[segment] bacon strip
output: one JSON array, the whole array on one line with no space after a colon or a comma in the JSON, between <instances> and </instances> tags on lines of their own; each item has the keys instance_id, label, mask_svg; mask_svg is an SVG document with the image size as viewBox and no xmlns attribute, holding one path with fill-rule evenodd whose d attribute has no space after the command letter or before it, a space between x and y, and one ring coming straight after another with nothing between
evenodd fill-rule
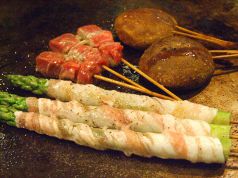
<instances>
[{"instance_id":1,"label":"bacon strip","mask_svg":"<svg viewBox=\"0 0 238 178\"><path fill-rule=\"evenodd\" d=\"M87 106L83 105L76 101L64 102L42 98L39 99L35 98L27 98L26 102L28 106L29 111L38 113L44 115L49 116L54 115L61 119L67 119L77 123L82 123L87 124L92 127L102 128L119 129L128 128L128 129L140 132L151 132L160 133L168 131L174 131L188 135L195 136L211 136L210 132L211 130L209 124L204 121L184 119L177 119L170 115L162 115L152 112L138 111L140 110L122 109L114 108L110 106L106 105L98 106Z\"/></svg>"},{"instance_id":2,"label":"bacon strip","mask_svg":"<svg viewBox=\"0 0 238 178\"><path fill-rule=\"evenodd\" d=\"M35 113L19 112L15 112L17 127L34 131L41 134L44 134L62 139L69 140L81 145L87 146L99 150L111 149L124 152L126 155L135 154L140 156L149 157L155 156L160 158L173 159L185 159L192 162L219 163L224 163L225 159L221 142L216 138L201 136L197 136L193 137L184 135L179 133L169 132L165 134L145 133L135 132L127 130L98 129L90 127L86 124L76 123L66 119L59 120L53 116L49 117Z\"/></svg>"},{"instance_id":3,"label":"bacon strip","mask_svg":"<svg viewBox=\"0 0 238 178\"><path fill-rule=\"evenodd\" d=\"M209 107L199 104L194 103L187 101L175 101L165 100L154 97L150 97L143 95L139 95L120 92L113 90L106 90L90 84L85 85L75 84L71 83L73 82L51 79L48 83L48 89L47 93L50 97L58 99L62 101L68 101L75 100L82 103L86 105L98 106L103 105L107 105L118 108L127 109L132 109L148 111L152 111L161 114L170 114L178 118L188 119L201 120L205 121L211 124L219 109Z\"/></svg>"}]
</instances>

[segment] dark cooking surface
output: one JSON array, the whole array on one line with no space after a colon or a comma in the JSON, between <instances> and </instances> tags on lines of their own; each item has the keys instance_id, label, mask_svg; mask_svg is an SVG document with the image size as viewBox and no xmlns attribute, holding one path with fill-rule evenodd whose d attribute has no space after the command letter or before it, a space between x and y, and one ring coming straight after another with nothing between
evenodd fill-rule
<instances>
[{"instance_id":1,"label":"dark cooking surface","mask_svg":"<svg viewBox=\"0 0 238 178\"><path fill-rule=\"evenodd\" d=\"M137 0L112 1L106 0L97 1L93 0L51 1L25 1L2 0L0 3L0 69L1 73L0 82L0 89L23 95L33 96L31 94L12 88L4 79L3 74L32 74L37 75L34 71L34 57L41 51L46 50L49 39L65 32L75 32L78 26L89 24L97 24L112 31L113 27L113 20L117 14L128 8L139 7L161 7L166 10L171 10L171 14L176 15L179 23L208 32L216 34L217 35L234 41L238 41L238 37L235 33L237 29L237 24L231 19L227 18L226 25L222 22L217 21L217 16L211 14L210 18L204 18L200 12L201 7L197 5L197 1L194 0L195 10L191 10L193 1L187 2L185 4L171 0L158 2L157 1ZM73 143L59 140L24 130L15 128L0 124L0 177L32 177L36 178L41 177L160 177L170 177L179 176L183 177L196 176L206 177L223 175L224 169L224 165L218 165L192 164L186 161L164 160L155 158L147 159L134 156L129 158L118 152L110 151L98 151L77 145ZM136 65L136 59L140 58L141 52L129 48L125 48L125 57ZM138 81L138 76L124 66L118 66L118 70ZM118 89L122 91L129 91L116 86L108 85L104 83L96 82L99 85L111 89ZM202 1L200 6L209 7L208 1ZM228 1L218 1L214 8L220 8L219 3ZM233 1L229 1L232 3L225 6L231 9ZM226 26L232 24L234 28ZM205 7L204 11L209 14ZM196 19L196 24L192 19ZM187 13L192 13L191 16Z\"/></svg>"}]
</instances>

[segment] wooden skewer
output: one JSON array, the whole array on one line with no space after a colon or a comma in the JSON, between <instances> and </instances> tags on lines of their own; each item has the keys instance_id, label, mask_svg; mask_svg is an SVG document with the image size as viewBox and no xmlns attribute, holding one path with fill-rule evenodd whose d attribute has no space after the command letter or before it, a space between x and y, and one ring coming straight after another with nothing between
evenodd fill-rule
<instances>
[{"instance_id":1,"label":"wooden skewer","mask_svg":"<svg viewBox=\"0 0 238 178\"><path fill-rule=\"evenodd\" d=\"M216 56L212 56L213 59L221 59L234 57L238 57L238 52L237 54L223 55Z\"/></svg>"},{"instance_id":2,"label":"wooden skewer","mask_svg":"<svg viewBox=\"0 0 238 178\"><path fill-rule=\"evenodd\" d=\"M94 75L94 79L95 78L99 80L105 81L111 83L121 86L131 89L144 93L154 96L164 99L170 100L174 100L173 98L160 94L153 92L152 92L148 90L144 90L141 88L128 84L114 80L100 75Z\"/></svg>"},{"instance_id":3,"label":"wooden skewer","mask_svg":"<svg viewBox=\"0 0 238 178\"><path fill-rule=\"evenodd\" d=\"M176 26L176 28L181 31L183 32L175 31L173 32L176 34L177 34L190 37L206 41L211 42L215 44L217 44L223 47L229 47L236 46L237 44L237 43L229 41L223 40L207 35L196 32L185 28L180 26ZM187 33L184 33L185 32Z\"/></svg>"},{"instance_id":4,"label":"wooden skewer","mask_svg":"<svg viewBox=\"0 0 238 178\"><path fill-rule=\"evenodd\" d=\"M238 54L238 50L209 50L210 53L227 53L234 54Z\"/></svg>"},{"instance_id":5,"label":"wooden skewer","mask_svg":"<svg viewBox=\"0 0 238 178\"><path fill-rule=\"evenodd\" d=\"M167 89L162 85L157 82L146 74L130 63L124 59L122 57L121 61L128 66L134 70L142 76L158 87L168 94L168 95L177 100L181 100L179 101L183 100L177 96Z\"/></svg>"},{"instance_id":6,"label":"wooden skewer","mask_svg":"<svg viewBox=\"0 0 238 178\"><path fill-rule=\"evenodd\" d=\"M195 35L182 32L177 31L173 31L174 34L185 36L196 39L198 39L210 42L218 45L224 47L229 47L236 46L237 44L233 42L231 42L215 39L217 38L212 39L213 37L208 38L205 36L201 36L201 35L199 36Z\"/></svg>"},{"instance_id":7,"label":"wooden skewer","mask_svg":"<svg viewBox=\"0 0 238 178\"><path fill-rule=\"evenodd\" d=\"M217 70L214 72L213 77L227 74L238 72L238 69L232 69L224 71Z\"/></svg>"},{"instance_id":8,"label":"wooden skewer","mask_svg":"<svg viewBox=\"0 0 238 178\"><path fill-rule=\"evenodd\" d=\"M146 88L131 80L127 78L119 73L104 65L103 64L102 68L118 77L123 80L139 88L150 91L151 90L149 90Z\"/></svg>"}]
</instances>

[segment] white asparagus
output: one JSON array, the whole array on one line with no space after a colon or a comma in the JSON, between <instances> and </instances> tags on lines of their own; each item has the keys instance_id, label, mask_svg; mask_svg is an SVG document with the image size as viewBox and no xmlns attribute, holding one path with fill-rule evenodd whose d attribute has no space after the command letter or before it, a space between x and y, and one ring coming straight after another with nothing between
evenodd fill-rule
<instances>
[{"instance_id":1,"label":"white asparagus","mask_svg":"<svg viewBox=\"0 0 238 178\"><path fill-rule=\"evenodd\" d=\"M198 136L193 137L174 132L166 132L165 134L147 133L135 132L126 129L122 130L100 129L92 128L85 124L77 123L64 119L59 120L54 117L49 117L31 112L24 112L18 111L14 113L16 117L15 119L17 127L34 131L38 133L56 137L58 138L72 141L80 145L88 146L100 150L111 149L121 151L128 155L135 154L140 156L149 157L155 156L161 158L168 159L185 159L192 162L217 163L224 163L225 159L222 145L219 139L210 137Z\"/></svg>"},{"instance_id":2,"label":"white asparagus","mask_svg":"<svg viewBox=\"0 0 238 178\"><path fill-rule=\"evenodd\" d=\"M188 119L203 120L211 124L219 109L209 107L199 104L194 103L187 101L175 101L165 100L154 97L148 97L148 96L132 94L120 92L113 90L105 90L96 86L89 84L87 85L75 84L70 81L56 80L50 79L47 84L48 86L48 95L53 98L55 98L64 101L70 101L75 100L82 103L86 105L95 105L93 106L107 105L118 108L129 109L133 109L156 112L160 114L170 114L178 118Z\"/></svg>"},{"instance_id":3,"label":"white asparagus","mask_svg":"<svg viewBox=\"0 0 238 178\"><path fill-rule=\"evenodd\" d=\"M26 101L28 107L28 111L33 112L37 112L43 115L50 116L54 115L61 119L68 119L74 122L85 123L92 127L106 128L115 129L119 129L128 128L135 131L142 132L150 132L161 133L167 131L174 131L193 136L197 135L202 136L211 136L211 127L207 122L199 120L177 119L171 115L161 115L154 112L149 112L137 110L125 109L120 109L112 107L107 105L97 106L86 106L76 101L64 102L42 98L38 99L39 98L30 97L26 99Z\"/></svg>"}]
</instances>

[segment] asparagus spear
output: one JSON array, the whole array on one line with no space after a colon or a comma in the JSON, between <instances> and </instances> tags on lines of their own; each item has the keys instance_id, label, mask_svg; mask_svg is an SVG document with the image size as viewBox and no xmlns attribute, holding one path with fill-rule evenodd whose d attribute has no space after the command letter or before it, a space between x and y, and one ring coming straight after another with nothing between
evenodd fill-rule
<instances>
[{"instance_id":1,"label":"asparagus spear","mask_svg":"<svg viewBox=\"0 0 238 178\"><path fill-rule=\"evenodd\" d=\"M221 139L203 136L197 136L193 137L174 132L168 132L165 134L158 134L149 132L145 133L131 131L126 129L122 130L102 129L89 127L88 125L80 123L75 123L66 119L58 119L54 117L50 117L31 112L24 112L15 110L8 106L0 105L0 121L19 128L23 128L34 131L41 134L44 134L62 139L69 140L81 145L87 146L99 150L111 149L121 151L128 155L135 154L140 156L149 157L153 156L168 159L185 159L192 162L219 163L224 163L229 153L231 146L231 140L226 138Z\"/></svg>"},{"instance_id":2,"label":"asparagus spear","mask_svg":"<svg viewBox=\"0 0 238 178\"><path fill-rule=\"evenodd\" d=\"M230 125L230 118L231 114L229 112L219 111L218 109L209 107L203 105L192 103L188 101L174 101L164 100L157 98L140 95L131 94L114 91L105 90L100 88L93 85L88 85L74 84L70 81L56 80L51 79L49 80L37 78L33 76L9 75L7 77L14 85L30 91L36 94L46 94L51 97L64 101L76 100L86 105L93 105L97 106L103 104L107 104L117 108L130 109L150 111L156 112L160 114L170 114L175 116L179 118L199 120L203 120L209 123L213 124Z\"/></svg>"},{"instance_id":3,"label":"asparagus spear","mask_svg":"<svg viewBox=\"0 0 238 178\"><path fill-rule=\"evenodd\" d=\"M31 97L26 98L4 92L0 92L0 104L7 105L15 108L22 111L30 111L37 112L44 115L49 116L54 114L59 118L64 119L68 119L74 122L85 123L92 127L106 128L115 129L122 129L126 127L132 130L140 132L152 132L159 133L164 132L170 130L193 136L209 136L221 138L230 138L230 131L231 127L227 125L219 125L209 124L204 121L197 120L181 119L177 119L170 115L162 115L152 112L148 112L135 110L114 108L109 106L85 106L77 102L72 101L70 102L63 102L47 99L41 98L39 99Z\"/></svg>"}]
</instances>

